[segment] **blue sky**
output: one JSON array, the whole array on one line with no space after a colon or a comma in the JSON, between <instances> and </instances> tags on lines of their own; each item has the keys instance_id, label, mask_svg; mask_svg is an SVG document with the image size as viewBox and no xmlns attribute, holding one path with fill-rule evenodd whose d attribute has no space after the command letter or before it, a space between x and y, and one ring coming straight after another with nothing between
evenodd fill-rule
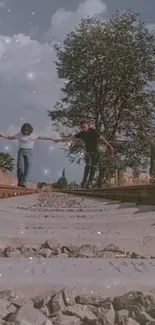
<instances>
[{"instance_id":1,"label":"blue sky","mask_svg":"<svg viewBox=\"0 0 155 325\"><path fill-rule=\"evenodd\" d=\"M155 24L155 0L108 0L104 1L96 0L79 1L77 0L26 0L2 0L0 3L0 87L0 108L1 112L0 127L0 132L4 132L11 135L15 133L19 130L22 123L27 122L31 122L34 126L35 132L41 135L57 136L52 128L50 121L46 114L47 109L52 109L54 104L60 97L60 83L57 77L54 63L55 55L53 48L53 41L58 40L62 41L66 33L70 31L80 19L88 14L95 15L100 13L103 18L108 18L117 10L121 10L132 9L140 13L142 19L146 21L149 25ZM80 181L83 167L75 164L70 164L64 154L60 144L56 146L48 142L39 142L35 144L33 159L32 173L31 178L35 181L43 180L54 181L58 178L63 168L65 167L69 181ZM15 143L4 140L0 140L0 151L8 151L16 158L17 146Z\"/></svg>"}]
</instances>

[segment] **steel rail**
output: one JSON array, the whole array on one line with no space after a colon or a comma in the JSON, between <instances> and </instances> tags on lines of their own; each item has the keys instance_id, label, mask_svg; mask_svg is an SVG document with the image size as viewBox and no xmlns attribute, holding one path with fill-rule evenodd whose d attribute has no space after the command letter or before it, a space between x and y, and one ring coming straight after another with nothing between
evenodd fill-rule
<instances>
[{"instance_id":1,"label":"steel rail","mask_svg":"<svg viewBox=\"0 0 155 325\"><path fill-rule=\"evenodd\" d=\"M101 198L115 201L128 202L133 202L137 204L155 205L155 185L140 185L138 186L130 186L114 187L98 189L71 189L61 190L61 192L69 194L77 195L96 198Z\"/></svg>"},{"instance_id":2,"label":"steel rail","mask_svg":"<svg viewBox=\"0 0 155 325\"><path fill-rule=\"evenodd\" d=\"M11 186L5 185L0 185L0 199L6 199L12 197L27 195L38 193L39 192L35 189L28 189L20 187Z\"/></svg>"}]
</instances>

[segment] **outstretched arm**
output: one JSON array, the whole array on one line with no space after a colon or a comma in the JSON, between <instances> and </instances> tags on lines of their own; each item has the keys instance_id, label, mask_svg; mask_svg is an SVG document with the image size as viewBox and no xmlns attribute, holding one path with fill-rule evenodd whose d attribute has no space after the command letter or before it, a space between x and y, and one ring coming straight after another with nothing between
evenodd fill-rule
<instances>
[{"instance_id":1,"label":"outstretched arm","mask_svg":"<svg viewBox=\"0 0 155 325\"><path fill-rule=\"evenodd\" d=\"M38 140L49 140L55 142L55 140L54 139L50 137L42 136L40 137L39 135Z\"/></svg>"},{"instance_id":2,"label":"outstretched arm","mask_svg":"<svg viewBox=\"0 0 155 325\"><path fill-rule=\"evenodd\" d=\"M114 149L110 144L104 137L100 137L100 142L105 145L110 149L113 151L114 151Z\"/></svg>"},{"instance_id":3,"label":"outstretched arm","mask_svg":"<svg viewBox=\"0 0 155 325\"><path fill-rule=\"evenodd\" d=\"M74 141L75 139L75 137L73 136L69 136L59 139L54 139L52 140L56 143L64 143L70 141Z\"/></svg>"},{"instance_id":4,"label":"outstretched arm","mask_svg":"<svg viewBox=\"0 0 155 325\"><path fill-rule=\"evenodd\" d=\"M8 140L16 140L18 138L15 136L9 136L1 134L0 133L0 137Z\"/></svg>"}]
</instances>

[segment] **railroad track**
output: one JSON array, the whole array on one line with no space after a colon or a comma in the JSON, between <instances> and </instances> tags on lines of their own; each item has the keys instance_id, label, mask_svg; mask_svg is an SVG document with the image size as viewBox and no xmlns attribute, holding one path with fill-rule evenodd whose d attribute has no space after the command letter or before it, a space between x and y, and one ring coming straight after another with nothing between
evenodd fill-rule
<instances>
[{"instance_id":1,"label":"railroad track","mask_svg":"<svg viewBox=\"0 0 155 325\"><path fill-rule=\"evenodd\" d=\"M96 198L100 198L119 201L126 202L133 202L137 204L155 205L155 185L140 185L138 186L128 186L116 187L97 189L69 189L61 191L61 192L70 194L83 196Z\"/></svg>"},{"instance_id":2,"label":"railroad track","mask_svg":"<svg viewBox=\"0 0 155 325\"><path fill-rule=\"evenodd\" d=\"M35 189L27 189L19 187L4 185L0 185L0 199L6 199L10 197L14 197L19 196L28 195L37 193L37 190Z\"/></svg>"}]
</instances>

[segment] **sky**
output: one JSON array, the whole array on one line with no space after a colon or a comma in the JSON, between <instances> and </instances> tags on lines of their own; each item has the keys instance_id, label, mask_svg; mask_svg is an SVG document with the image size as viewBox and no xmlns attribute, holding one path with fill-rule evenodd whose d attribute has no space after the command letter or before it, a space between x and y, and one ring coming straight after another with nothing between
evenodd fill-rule
<instances>
[{"instance_id":1,"label":"sky","mask_svg":"<svg viewBox=\"0 0 155 325\"><path fill-rule=\"evenodd\" d=\"M89 0L85 1L75 0L4 0L0 1L0 111L1 115L0 122L0 131L6 134L13 135L19 131L22 124L29 121L34 127L35 133L44 136L59 137L52 128L51 122L47 114L47 110L52 108L61 95L60 86L60 80L58 79L54 62L55 58L55 53L53 47L55 41L62 42L66 34L71 31L83 16L89 15L94 16L99 15L104 19L109 18L117 9L121 11L131 9L140 13L141 19L146 21L150 26L154 26L155 22L155 0L105 0L104 2L100 0ZM74 181L80 182L82 177L83 165L70 164L66 157L61 145L56 145L51 142L44 141L39 141L35 143L33 155L33 163L31 176L31 180L35 182L40 181L52 182L57 180L64 167L69 182ZM16 160L17 148L17 144L14 142L0 139L0 152L4 151L9 152Z\"/></svg>"}]
</instances>

